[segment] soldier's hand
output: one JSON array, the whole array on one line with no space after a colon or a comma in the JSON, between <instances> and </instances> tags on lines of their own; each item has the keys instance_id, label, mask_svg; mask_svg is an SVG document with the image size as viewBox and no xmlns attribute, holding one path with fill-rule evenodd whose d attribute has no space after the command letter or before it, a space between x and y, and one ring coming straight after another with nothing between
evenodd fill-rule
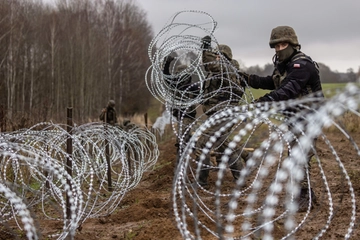
<instances>
[{"instance_id":1,"label":"soldier's hand","mask_svg":"<svg viewBox=\"0 0 360 240\"><path fill-rule=\"evenodd\" d=\"M274 100L267 94L263 95L265 96L259 97L259 98L254 100L252 103L256 103L267 102Z\"/></svg>"},{"instance_id":2,"label":"soldier's hand","mask_svg":"<svg viewBox=\"0 0 360 240\"><path fill-rule=\"evenodd\" d=\"M202 43L202 48L205 49L209 49L211 45L211 37L208 35L206 36L201 39Z\"/></svg>"},{"instance_id":3,"label":"soldier's hand","mask_svg":"<svg viewBox=\"0 0 360 240\"><path fill-rule=\"evenodd\" d=\"M175 58L173 56L169 55L165 57L164 60L165 63L169 63L173 61Z\"/></svg>"},{"instance_id":4,"label":"soldier's hand","mask_svg":"<svg viewBox=\"0 0 360 240\"><path fill-rule=\"evenodd\" d=\"M242 79L240 79L241 81L241 86L244 87L245 87L251 83L249 83L250 75L244 72L242 72L238 71L238 73Z\"/></svg>"}]
</instances>

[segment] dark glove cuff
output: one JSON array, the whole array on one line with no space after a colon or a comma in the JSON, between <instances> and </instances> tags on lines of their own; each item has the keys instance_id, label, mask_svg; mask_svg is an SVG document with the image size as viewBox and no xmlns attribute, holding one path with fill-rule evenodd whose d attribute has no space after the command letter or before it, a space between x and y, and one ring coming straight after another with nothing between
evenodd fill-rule
<instances>
[{"instance_id":1,"label":"dark glove cuff","mask_svg":"<svg viewBox=\"0 0 360 240\"><path fill-rule=\"evenodd\" d=\"M245 87L247 85L245 84L249 85L249 83L250 75L243 72L238 72L239 74L243 79L241 79L241 86ZM246 81L246 84L245 83Z\"/></svg>"},{"instance_id":2,"label":"dark glove cuff","mask_svg":"<svg viewBox=\"0 0 360 240\"><path fill-rule=\"evenodd\" d=\"M211 38L210 36L206 36L201 39L202 41L202 48L205 49L209 49L211 46Z\"/></svg>"},{"instance_id":3,"label":"dark glove cuff","mask_svg":"<svg viewBox=\"0 0 360 240\"><path fill-rule=\"evenodd\" d=\"M267 94L265 94L265 95L257 99L256 102L265 102L274 101L274 99Z\"/></svg>"}]
</instances>

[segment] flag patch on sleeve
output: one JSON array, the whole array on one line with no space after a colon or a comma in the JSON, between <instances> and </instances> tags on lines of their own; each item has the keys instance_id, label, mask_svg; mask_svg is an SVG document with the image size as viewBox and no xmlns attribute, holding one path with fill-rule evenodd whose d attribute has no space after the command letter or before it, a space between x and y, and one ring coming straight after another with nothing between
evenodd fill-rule
<instances>
[{"instance_id":1,"label":"flag patch on sleeve","mask_svg":"<svg viewBox=\"0 0 360 240\"><path fill-rule=\"evenodd\" d=\"M295 68L300 68L300 64L296 63L292 66Z\"/></svg>"}]
</instances>

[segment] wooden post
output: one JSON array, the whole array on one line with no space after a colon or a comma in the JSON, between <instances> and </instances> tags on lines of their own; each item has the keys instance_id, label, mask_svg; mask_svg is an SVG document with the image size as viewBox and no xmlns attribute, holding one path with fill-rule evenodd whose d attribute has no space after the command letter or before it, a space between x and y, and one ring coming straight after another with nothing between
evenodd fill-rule
<instances>
[{"instance_id":1,"label":"wooden post","mask_svg":"<svg viewBox=\"0 0 360 240\"><path fill-rule=\"evenodd\" d=\"M72 149L72 139L70 135L69 137L68 135L67 142L67 154L68 154L66 162L66 170L70 177L72 177ZM69 135L73 134L72 133L73 122L72 117L72 109L73 108L69 107L67 109L67 131ZM69 196L68 192L66 192L66 211L67 219L71 219L71 215L70 198L73 196ZM71 189L71 183L70 179L67 179L67 183L70 187L70 191Z\"/></svg>"},{"instance_id":2,"label":"wooden post","mask_svg":"<svg viewBox=\"0 0 360 240\"><path fill-rule=\"evenodd\" d=\"M131 150L127 149L126 150L127 153L126 153L129 170L129 174L131 178L132 175L132 166L130 156L131 158L130 151Z\"/></svg>"},{"instance_id":3,"label":"wooden post","mask_svg":"<svg viewBox=\"0 0 360 240\"><path fill-rule=\"evenodd\" d=\"M107 172L108 186L108 190L111 191L113 190L112 185L111 168L110 162L109 145L107 139L105 139L105 151L107 166Z\"/></svg>"},{"instance_id":4,"label":"wooden post","mask_svg":"<svg viewBox=\"0 0 360 240\"><path fill-rule=\"evenodd\" d=\"M109 144L106 138L104 142L105 144L105 154L107 166L107 173L108 185L108 189L109 191L113 191L112 185L111 168L110 161ZM104 118L104 129L106 133L107 131L107 107L106 110Z\"/></svg>"},{"instance_id":5,"label":"wooden post","mask_svg":"<svg viewBox=\"0 0 360 240\"><path fill-rule=\"evenodd\" d=\"M50 184L48 178L48 172L45 168L44 174L46 178L45 188L46 187L48 190L50 188ZM48 154L48 145L46 145L46 151ZM46 162L47 164L47 159Z\"/></svg>"},{"instance_id":6,"label":"wooden post","mask_svg":"<svg viewBox=\"0 0 360 240\"><path fill-rule=\"evenodd\" d=\"M144 115L144 119L146 128L148 127L148 116L147 111Z\"/></svg>"}]
</instances>

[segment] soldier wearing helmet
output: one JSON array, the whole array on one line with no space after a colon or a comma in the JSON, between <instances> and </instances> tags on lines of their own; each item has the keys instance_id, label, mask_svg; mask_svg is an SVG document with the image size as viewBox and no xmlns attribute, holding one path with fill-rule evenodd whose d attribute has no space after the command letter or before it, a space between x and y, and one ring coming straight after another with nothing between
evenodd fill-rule
<instances>
[{"instance_id":1,"label":"soldier wearing helmet","mask_svg":"<svg viewBox=\"0 0 360 240\"><path fill-rule=\"evenodd\" d=\"M205 36L202 40L204 49L202 59L207 74L204 85L204 93L210 97L204 102L203 107L204 113L211 115L217 111L222 109L228 105L237 105L243 94L243 90L241 87L240 79L236 76L236 72L232 63L234 62L231 48L227 45L223 44L219 44L215 49L211 49L211 36ZM234 90L237 90L242 89L241 93L235 94ZM219 91L221 87L222 91Z\"/></svg>"},{"instance_id":2,"label":"soldier wearing helmet","mask_svg":"<svg viewBox=\"0 0 360 240\"><path fill-rule=\"evenodd\" d=\"M238 62L234 60L231 48L227 45L223 44L219 44L215 49L211 49L211 36L206 36L202 38L202 43L203 53L202 58L204 69L208 72L202 88L206 98L202 104L203 111L207 117L211 117L219 111L231 106L238 106L244 91L241 86L239 77L236 75ZM243 160L246 161L250 155L247 151L240 148L233 151L229 158L228 164L234 179L236 180L240 177L240 172L243 166ZM218 136L212 148L216 158L217 165L213 168L217 170L219 165L222 161L222 157L230 142L230 134L233 127L226 127L226 130L222 132L221 136ZM215 133L229 123L224 121L207 129L197 141L195 145L195 150L196 160L198 160L211 136L215 136ZM198 184L207 189L208 182L210 159L210 150L204 159L197 182L192 183L195 188Z\"/></svg>"},{"instance_id":3,"label":"soldier wearing helmet","mask_svg":"<svg viewBox=\"0 0 360 240\"><path fill-rule=\"evenodd\" d=\"M109 100L107 107L103 109L99 117L100 120L110 124L113 125L117 124L117 116L115 108L115 101L113 100Z\"/></svg>"},{"instance_id":4,"label":"soldier wearing helmet","mask_svg":"<svg viewBox=\"0 0 360 240\"><path fill-rule=\"evenodd\" d=\"M170 69L170 65L175 58L170 55L164 58L164 62L163 73L165 77L165 80L170 90L173 95L174 101L187 101L194 98L198 95L199 91L199 87L192 83L192 76L185 70L189 67L184 64L179 64L178 60L174 64L176 65L175 70L173 74L171 74ZM178 134L180 138L183 138L183 148L191 136L191 129L189 129L194 121L196 117L196 107L197 106L193 105L187 108L183 108L171 107L173 116L178 122L179 131ZM177 148L177 152L180 153L180 140L178 137L175 145Z\"/></svg>"},{"instance_id":5,"label":"soldier wearing helmet","mask_svg":"<svg viewBox=\"0 0 360 240\"><path fill-rule=\"evenodd\" d=\"M245 79L249 86L258 89L263 89L272 90L271 92L256 100L257 102L272 101L279 101L299 98L315 92L319 93L319 97L323 97L321 84L317 62L316 64L311 58L300 51L301 47L294 29L288 26L278 26L272 30L269 43L270 47L275 49L275 55L273 56L274 70L272 76L262 77L255 75L251 75L241 72L240 73Z\"/></svg>"},{"instance_id":6,"label":"soldier wearing helmet","mask_svg":"<svg viewBox=\"0 0 360 240\"><path fill-rule=\"evenodd\" d=\"M293 28L288 26L278 26L271 30L269 45L276 50L273 58L274 68L273 74L270 76L262 77L255 75L251 75L241 72L240 73L246 80L247 84L251 87L258 89L266 89L271 91L258 99L254 102L279 101L301 98L313 93L320 98L324 98L320 79L318 65L311 58L300 51L301 47L299 43L298 38ZM313 191L308 192L308 184L306 176L301 185L301 189L299 199L299 211L306 211L308 204L309 194L311 194L313 200L316 199ZM314 155L311 151L307 156L308 160L308 166L310 169L310 158ZM295 109L286 109L287 112L294 111L298 111ZM295 141L291 143L290 142L291 148L297 143ZM290 130L294 132L294 128L290 126ZM313 143L315 147L316 138Z\"/></svg>"},{"instance_id":7,"label":"soldier wearing helmet","mask_svg":"<svg viewBox=\"0 0 360 240\"><path fill-rule=\"evenodd\" d=\"M129 132L134 129L137 128L137 125L131 122L131 120L127 118L125 118L122 123L119 127L124 130L128 132Z\"/></svg>"}]
</instances>

